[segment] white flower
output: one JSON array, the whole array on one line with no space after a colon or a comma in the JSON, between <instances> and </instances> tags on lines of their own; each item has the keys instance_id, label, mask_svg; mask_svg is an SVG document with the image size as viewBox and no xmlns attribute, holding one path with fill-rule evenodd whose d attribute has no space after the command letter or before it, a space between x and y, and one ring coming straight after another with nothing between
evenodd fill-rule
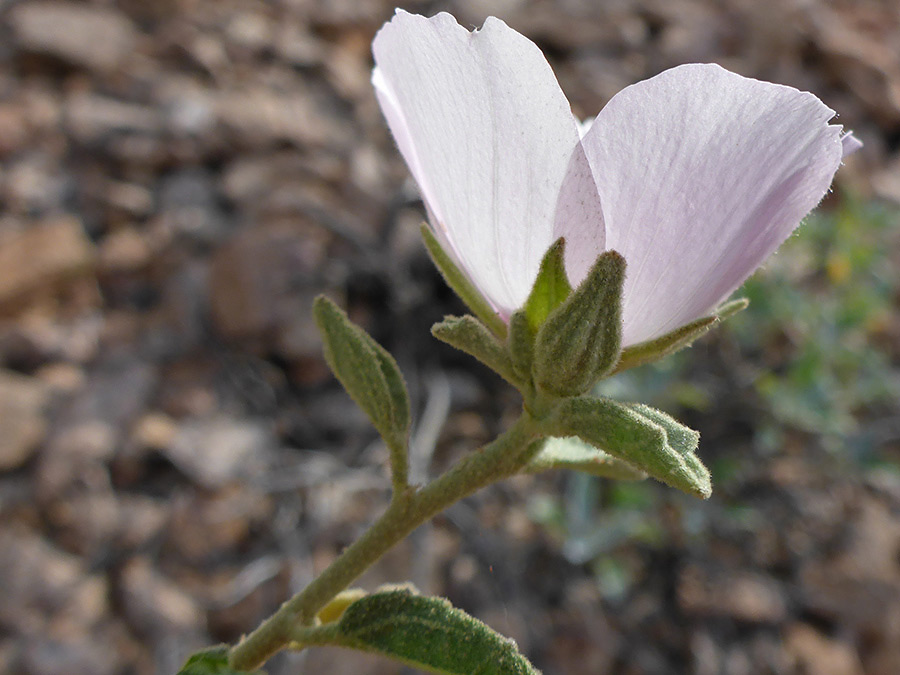
<instances>
[{"instance_id":1,"label":"white flower","mask_svg":"<svg viewBox=\"0 0 900 675\"><path fill-rule=\"evenodd\" d=\"M612 99L585 131L575 116L539 48L497 18L488 18L482 29L470 33L446 13L427 18L400 11L375 36L373 81L379 102L401 152L419 186L433 228L443 246L505 321L527 298L543 255L557 237L566 237L566 271L575 287L601 251L615 249L628 263L623 310L623 347L652 339L712 312L780 245L827 192L845 150L854 151L860 142L828 122L835 114L811 93L743 77L711 64L686 64L624 89Z\"/></svg>"}]
</instances>

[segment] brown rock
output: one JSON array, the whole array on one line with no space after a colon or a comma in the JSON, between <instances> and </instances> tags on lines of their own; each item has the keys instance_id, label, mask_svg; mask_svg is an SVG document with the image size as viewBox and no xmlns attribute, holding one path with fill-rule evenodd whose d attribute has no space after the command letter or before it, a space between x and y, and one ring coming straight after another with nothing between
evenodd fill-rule
<instances>
[{"instance_id":1,"label":"brown rock","mask_svg":"<svg viewBox=\"0 0 900 675\"><path fill-rule=\"evenodd\" d=\"M23 108L12 104L0 104L0 156L4 156L18 151L26 146L29 138L29 125Z\"/></svg>"},{"instance_id":2,"label":"brown rock","mask_svg":"<svg viewBox=\"0 0 900 675\"><path fill-rule=\"evenodd\" d=\"M145 408L157 382L157 372L154 368L136 360L120 359L94 368L87 383L56 416L54 428L41 456L37 472L37 493L41 499L55 499L71 484L79 481L87 483L90 477L102 482L107 470L106 463L111 460L132 425Z\"/></svg>"},{"instance_id":3,"label":"brown rock","mask_svg":"<svg viewBox=\"0 0 900 675\"><path fill-rule=\"evenodd\" d=\"M83 387L86 381L85 371L77 365L63 362L56 362L40 367L34 375L52 391L64 394L71 394Z\"/></svg>"},{"instance_id":4,"label":"brown rock","mask_svg":"<svg viewBox=\"0 0 900 675\"><path fill-rule=\"evenodd\" d=\"M190 420L184 423L169 445L162 451L175 465L200 484L209 488L221 487L233 482L247 478L263 466L265 453L272 448L274 441L271 431L264 425L246 420L241 421L222 416L213 418Z\"/></svg>"},{"instance_id":5,"label":"brown rock","mask_svg":"<svg viewBox=\"0 0 900 675\"><path fill-rule=\"evenodd\" d=\"M94 255L93 246L87 238L81 225L74 217L64 217L0 237L0 269L4 270L0 278L0 314L18 310L36 294L53 292L71 280L88 274L93 266Z\"/></svg>"},{"instance_id":6,"label":"brown rock","mask_svg":"<svg viewBox=\"0 0 900 675\"><path fill-rule=\"evenodd\" d=\"M275 25L271 18L260 12L243 11L234 13L224 28L225 37L230 46L240 48L249 52L260 53L271 46L274 41L273 36Z\"/></svg>"},{"instance_id":7,"label":"brown rock","mask_svg":"<svg viewBox=\"0 0 900 675\"><path fill-rule=\"evenodd\" d=\"M863 498L855 506L855 512L844 516L852 524L842 550L830 556L810 560L801 568L800 579L801 597L805 605L817 615L831 618L874 643L878 641L895 644L900 640L900 567L897 562L897 552L900 547L900 529L894 509L877 499Z\"/></svg>"},{"instance_id":8,"label":"brown rock","mask_svg":"<svg viewBox=\"0 0 900 675\"><path fill-rule=\"evenodd\" d=\"M679 579L678 590L678 599L684 611L690 614L711 615L726 615L737 620L758 623L776 623L785 619L788 612L782 589L774 580L754 573L740 570L708 570L695 565L689 565L683 571Z\"/></svg>"},{"instance_id":9,"label":"brown rock","mask_svg":"<svg viewBox=\"0 0 900 675\"><path fill-rule=\"evenodd\" d=\"M5 371L0 371L0 417L3 421L3 428L0 434L0 471L6 471L19 467L29 459L46 432L46 420L44 414L44 409L49 399L49 390L45 384L39 380Z\"/></svg>"},{"instance_id":10,"label":"brown rock","mask_svg":"<svg viewBox=\"0 0 900 675\"><path fill-rule=\"evenodd\" d=\"M22 645L22 657L15 671L9 670L4 672L16 672L22 675L112 675L117 672L117 656L97 640L89 639L55 640L38 638Z\"/></svg>"},{"instance_id":11,"label":"brown rock","mask_svg":"<svg viewBox=\"0 0 900 675\"><path fill-rule=\"evenodd\" d=\"M24 153L4 169L0 183L2 187L2 197L7 204L5 209L14 214L37 214L58 213L63 210L67 192L72 186L71 175L66 175L60 166L57 157L40 149Z\"/></svg>"},{"instance_id":12,"label":"brown rock","mask_svg":"<svg viewBox=\"0 0 900 675\"><path fill-rule=\"evenodd\" d=\"M252 230L237 237L218 250L214 257L210 273L210 300L212 316L218 331L225 337L275 344L280 352L292 359L311 356L318 358L321 342L310 314L314 291L310 282L315 266L325 253L321 232L308 232L303 228L286 226Z\"/></svg>"},{"instance_id":13,"label":"brown rock","mask_svg":"<svg viewBox=\"0 0 900 675\"><path fill-rule=\"evenodd\" d=\"M105 185L102 197L111 207L122 212L128 217L137 218L143 218L149 216L154 210L154 198L152 192L147 188L140 185L123 182L110 181Z\"/></svg>"},{"instance_id":14,"label":"brown rock","mask_svg":"<svg viewBox=\"0 0 900 675\"><path fill-rule=\"evenodd\" d=\"M101 267L103 271L112 273L136 271L144 267L150 262L152 251L145 237L135 227L124 227L113 232L104 239L101 245L99 258Z\"/></svg>"},{"instance_id":15,"label":"brown rock","mask_svg":"<svg viewBox=\"0 0 900 675\"><path fill-rule=\"evenodd\" d=\"M817 46L822 50L833 66L852 87L855 95L869 106L870 113L888 124L896 124L900 116L900 61L897 57L896 44L871 37L870 28L861 20L858 26L827 6L819 6L813 18L817 34Z\"/></svg>"},{"instance_id":16,"label":"brown rock","mask_svg":"<svg viewBox=\"0 0 900 675\"><path fill-rule=\"evenodd\" d=\"M883 638L886 632L893 632L895 637L900 637L900 591L895 583L888 584L869 578L855 579L841 570L841 563L826 559L812 561L803 567L800 576L800 585L803 604L814 614L832 620L860 633Z\"/></svg>"},{"instance_id":17,"label":"brown rock","mask_svg":"<svg viewBox=\"0 0 900 675\"><path fill-rule=\"evenodd\" d=\"M205 618L201 608L196 601L170 580L160 575L147 559L137 558L130 561L123 569L121 575L121 594L124 612L128 619L140 633L157 638L161 638L178 632L199 633L205 628Z\"/></svg>"},{"instance_id":18,"label":"brown rock","mask_svg":"<svg viewBox=\"0 0 900 675\"><path fill-rule=\"evenodd\" d=\"M26 2L15 7L11 13L10 20L18 46L24 51L57 57L71 64L91 69L110 70L117 68L134 49L138 34L133 24L127 17L110 7L64 2Z\"/></svg>"},{"instance_id":19,"label":"brown rock","mask_svg":"<svg viewBox=\"0 0 900 675\"><path fill-rule=\"evenodd\" d=\"M8 532L0 532L0 577L3 581L4 597L0 607L0 624L9 629L20 631L42 626L47 637L62 638L80 635L105 617L109 611L105 583L101 577L89 574L79 559L49 545L37 536Z\"/></svg>"},{"instance_id":20,"label":"brown rock","mask_svg":"<svg viewBox=\"0 0 900 675\"><path fill-rule=\"evenodd\" d=\"M364 100L369 93L371 75L366 56L371 49L370 40L366 33L350 32L333 48L327 54L324 63L330 81L338 92L345 98L349 100Z\"/></svg>"},{"instance_id":21,"label":"brown rock","mask_svg":"<svg viewBox=\"0 0 900 675\"><path fill-rule=\"evenodd\" d=\"M900 204L900 154L893 157L886 167L877 172L873 178L873 184L877 195L883 199L888 200L896 204Z\"/></svg>"},{"instance_id":22,"label":"brown rock","mask_svg":"<svg viewBox=\"0 0 900 675\"><path fill-rule=\"evenodd\" d=\"M162 131L163 119L154 109L144 106L90 93L78 93L68 98L65 105L66 128L79 142L88 143L103 139L115 132L137 134L152 135Z\"/></svg>"},{"instance_id":23,"label":"brown rock","mask_svg":"<svg viewBox=\"0 0 900 675\"><path fill-rule=\"evenodd\" d=\"M338 142L344 138L344 134L331 115L316 105L312 97L299 92L284 94L262 88L226 92L218 97L215 104L216 113L221 122L245 143L256 146L286 141L300 145L317 147Z\"/></svg>"},{"instance_id":24,"label":"brown rock","mask_svg":"<svg viewBox=\"0 0 900 675\"><path fill-rule=\"evenodd\" d=\"M233 551L246 541L255 524L267 522L271 517L272 501L258 492L234 486L211 495L197 495L174 504L172 520L168 530L169 536L168 543L176 548L180 555L196 564L216 557L227 551Z\"/></svg>"},{"instance_id":25,"label":"brown rock","mask_svg":"<svg viewBox=\"0 0 900 675\"><path fill-rule=\"evenodd\" d=\"M900 551L900 523L895 509L879 500L865 498L859 506L859 512L856 516L848 544L846 557L835 567L849 577L876 580L898 589L897 597L900 598L900 564L898 564L898 551Z\"/></svg>"},{"instance_id":26,"label":"brown rock","mask_svg":"<svg viewBox=\"0 0 900 675\"><path fill-rule=\"evenodd\" d=\"M49 522L59 531L59 540L66 548L91 558L107 555L112 551L129 551L144 545L160 534L169 517L168 505L149 498L127 495L117 496L109 492L89 491L57 502L47 510Z\"/></svg>"},{"instance_id":27,"label":"brown rock","mask_svg":"<svg viewBox=\"0 0 900 675\"><path fill-rule=\"evenodd\" d=\"M170 446L178 434L178 425L170 416L157 412L152 412L145 415L137 422L132 433L132 441L137 445L138 449L162 450Z\"/></svg>"},{"instance_id":28,"label":"brown rock","mask_svg":"<svg viewBox=\"0 0 900 675\"><path fill-rule=\"evenodd\" d=\"M276 28L274 43L273 47L280 58L287 63L294 66L308 67L320 63L326 50L321 41L312 35L306 27L292 22L286 22Z\"/></svg>"},{"instance_id":29,"label":"brown rock","mask_svg":"<svg viewBox=\"0 0 900 675\"><path fill-rule=\"evenodd\" d=\"M809 625L797 623L788 628L785 643L785 647L800 672L822 675L863 675L863 670L855 650L846 643L824 636Z\"/></svg>"}]
</instances>

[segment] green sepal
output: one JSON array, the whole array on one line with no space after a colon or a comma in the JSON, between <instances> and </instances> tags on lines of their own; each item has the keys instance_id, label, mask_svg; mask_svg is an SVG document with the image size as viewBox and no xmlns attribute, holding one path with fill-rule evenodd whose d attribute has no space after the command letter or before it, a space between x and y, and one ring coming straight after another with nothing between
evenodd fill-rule
<instances>
[{"instance_id":1,"label":"green sepal","mask_svg":"<svg viewBox=\"0 0 900 675\"><path fill-rule=\"evenodd\" d=\"M265 675L264 671L260 670L248 671L239 671L230 667L228 658L229 648L224 645L220 645L192 654L179 671L177 675Z\"/></svg>"},{"instance_id":2,"label":"green sepal","mask_svg":"<svg viewBox=\"0 0 900 675\"><path fill-rule=\"evenodd\" d=\"M530 326L527 316L523 310L518 310L511 315L509 323L509 332L507 340L508 349L514 374L523 382L531 382L535 335Z\"/></svg>"},{"instance_id":3,"label":"green sepal","mask_svg":"<svg viewBox=\"0 0 900 675\"><path fill-rule=\"evenodd\" d=\"M363 330L351 322L344 311L323 295L314 300L313 313L323 340L325 358L333 372L353 399L367 414L389 449L392 474L395 487L406 486L408 473L408 439L411 420L409 398L404 380L394 358Z\"/></svg>"},{"instance_id":4,"label":"green sepal","mask_svg":"<svg viewBox=\"0 0 900 675\"><path fill-rule=\"evenodd\" d=\"M568 298L572 291L565 269L564 259L565 247L565 238L559 238L550 247L542 260L535 282L523 308L531 330L536 334L538 330L552 311Z\"/></svg>"},{"instance_id":5,"label":"green sepal","mask_svg":"<svg viewBox=\"0 0 900 675\"><path fill-rule=\"evenodd\" d=\"M444 320L432 326L431 331L436 338L476 358L482 363L496 372L511 384L517 386L519 381L514 373L512 363L508 352L504 344L479 321L471 316L465 315L461 317L446 316Z\"/></svg>"},{"instance_id":6,"label":"green sepal","mask_svg":"<svg viewBox=\"0 0 900 675\"><path fill-rule=\"evenodd\" d=\"M715 313L721 321L727 320L738 313L746 309L750 303L748 298L740 298L724 303L717 308Z\"/></svg>"},{"instance_id":7,"label":"green sepal","mask_svg":"<svg viewBox=\"0 0 900 675\"><path fill-rule=\"evenodd\" d=\"M620 372L658 360L690 346L697 339L709 331L720 319L716 316L707 316L683 326L658 338L631 346L623 350L618 363L614 369L614 373Z\"/></svg>"},{"instance_id":8,"label":"green sepal","mask_svg":"<svg viewBox=\"0 0 900 675\"><path fill-rule=\"evenodd\" d=\"M538 673L518 650L514 642L498 634L483 623L454 607L444 598L414 595L407 590L372 593L346 608L337 626L334 644L378 653L401 661L418 668L449 675L538 675Z\"/></svg>"},{"instance_id":9,"label":"green sepal","mask_svg":"<svg viewBox=\"0 0 900 675\"><path fill-rule=\"evenodd\" d=\"M561 469L572 470L596 476L618 480L643 480L648 475L626 462L616 458L576 437L563 438L551 437L542 441L543 447L525 467L523 471L527 473L536 473L549 470Z\"/></svg>"},{"instance_id":10,"label":"green sepal","mask_svg":"<svg viewBox=\"0 0 900 675\"><path fill-rule=\"evenodd\" d=\"M690 346L695 340L701 337L717 324L733 316L749 306L749 300L745 298L739 298L719 306L713 315L700 318L658 338L625 348L622 352L619 362L614 369L613 374L617 373L658 360Z\"/></svg>"},{"instance_id":11,"label":"green sepal","mask_svg":"<svg viewBox=\"0 0 900 675\"><path fill-rule=\"evenodd\" d=\"M548 431L555 436L575 436L617 458L626 462L662 482L692 495L707 498L711 493L710 474L694 453L699 441L699 434L682 425L666 414L641 404L624 404L605 398L579 397L565 400L556 408Z\"/></svg>"},{"instance_id":12,"label":"green sepal","mask_svg":"<svg viewBox=\"0 0 900 675\"><path fill-rule=\"evenodd\" d=\"M606 251L599 256L583 282L549 316L539 329L535 338L533 371L535 383L540 389L559 396L570 396L584 393L612 369L619 359L622 329L622 288L625 277L626 260L616 251Z\"/></svg>"},{"instance_id":13,"label":"green sepal","mask_svg":"<svg viewBox=\"0 0 900 675\"><path fill-rule=\"evenodd\" d=\"M423 223L420 228L422 238L429 255L448 285L460 298L472 312L478 318L496 335L502 339L506 337L507 329L504 322L466 275L447 254L427 223Z\"/></svg>"}]
</instances>

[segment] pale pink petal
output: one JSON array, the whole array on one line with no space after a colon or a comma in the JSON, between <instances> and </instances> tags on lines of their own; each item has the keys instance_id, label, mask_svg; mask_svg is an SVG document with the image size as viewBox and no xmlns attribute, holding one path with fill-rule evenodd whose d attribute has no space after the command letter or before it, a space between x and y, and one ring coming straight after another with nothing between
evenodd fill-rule
<instances>
[{"instance_id":1,"label":"pale pink petal","mask_svg":"<svg viewBox=\"0 0 900 675\"><path fill-rule=\"evenodd\" d=\"M714 65L689 65L676 68L619 92L601 112L582 141L598 184L606 230L606 247L623 253L628 264L624 308L624 343L628 345L653 338L705 315L726 298L789 236L803 218L825 195L842 157L841 127L828 125L834 113L811 94L787 87L744 78Z\"/></svg>"},{"instance_id":2,"label":"pale pink petal","mask_svg":"<svg viewBox=\"0 0 900 675\"><path fill-rule=\"evenodd\" d=\"M863 147L862 141L855 137L852 131L848 131L841 137L842 145L842 156L846 157L854 153Z\"/></svg>"},{"instance_id":3,"label":"pale pink petal","mask_svg":"<svg viewBox=\"0 0 900 675\"><path fill-rule=\"evenodd\" d=\"M552 239L562 237L566 238L565 261L567 275L574 288L583 280L600 253L605 250L606 236L600 200L595 179L583 148L579 142L572 153L566 175L560 190Z\"/></svg>"},{"instance_id":4,"label":"pale pink petal","mask_svg":"<svg viewBox=\"0 0 900 675\"><path fill-rule=\"evenodd\" d=\"M505 318L525 302L542 257L556 235L570 233L597 246L594 256L603 250L602 222L598 217L597 196L590 169L580 151L578 127L566 99L539 48L498 19L488 18L482 29L471 34L446 13L429 19L400 11L379 31L372 46L377 66L373 78L380 103L400 149L423 194L435 228L474 283ZM561 189L567 176L572 183Z\"/></svg>"}]
</instances>

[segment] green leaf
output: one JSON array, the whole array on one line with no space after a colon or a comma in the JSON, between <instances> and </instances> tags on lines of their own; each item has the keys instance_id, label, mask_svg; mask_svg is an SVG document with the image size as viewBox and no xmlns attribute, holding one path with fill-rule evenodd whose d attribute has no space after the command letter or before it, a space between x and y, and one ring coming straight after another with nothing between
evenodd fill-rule
<instances>
[{"instance_id":1,"label":"green leaf","mask_svg":"<svg viewBox=\"0 0 900 675\"><path fill-rule=\"evenodd\" d=\"M449 286L462 300L475 316L479 318L493 333L502 339L506 337L507 329L504 322L468 277L445 252L427 223L423 223L420 230L425 246L432 260Z\"/></svg>"},{"instance_id":2,"label":"green leaf","mask_svg":"<svg viewBox=\"0 0 900 675\"><path fill-rule=\"evenodd\" d=\"M563 438L551 437L543 440L543 446L539 452L523 469L528 473L536 473L548 470L561 469L573 470L601 477L619 480L640 480L646 478L646 474L626 462L616 458L576 437Z\"/></svg>"},{"instance_id":3,"label":"green leaf","mask_svg":"<svg viewBox=\"0 0 900 675\"><path fill-rule=\"evenodd\" d=\"M541 389L563 397L584 393L612 369L620 355L622 325L621 312L623 287L626 266L625 259L615 251L606 251L599 256L585 279L569 297L555 309L541 326L535 338L533 371L535 382Z\"/></svg>"},{"instance_id":4,"label":"green leaf","mask_svg":"<svg viewBox=\"0 0 900 675\"><path fill-rule=\"evenodd\" d=\"M323 339L325 358L333 372L353 399L366 413L388 446L394 485L399 488L406 485L408 470L407 441L410 427L410 404L405 382L393 357L364 331L352 323L344 312L325 296L318 296L314 302L313 313Z\"/></svg>"},{"instance_id":5,"label":"green leaf","mask_svg":"<svg viewBox=\"0 0 900 675\"><path fill-rule=\"evenodd\" d=\"M499 635L484 624L454 607L446 599L414 595L406 590L371 594L349 605L338 623L338 639L340 644L389 656L419 668L449 675L538 675L538 671L523 657L512 641Z\"/></svg>"},{"instance_id":6,"label":"green leaf","mask_svg":"<svg viewBox=\"0 0 900 675\"><path fill-rule=\"evenodd\" d=\"M509 353L514 374L523 382L530 382L532 377L532 367L535 335L523 310L518 310L511 315L509 325L509 333L507 341Z\"/></svg>"},{"instance_id":7,"label":"green leaf","mask_svg":"<svg viewBox=\"0 0 900 675\"><path fill-rule=\"evenodd\" d=\"M535 282L523 308L531 329L535 334L553 310L566 300L572 291L565 269L564 259L565 247L565 238L559 238L550 247L542 260Z\"/></svg>"},{"instance_id":8,"label":"green leaf","mask_svg":"<svg viewBox=\"0 0 900 675\"><path fill-rule=\"evenodd\" d=\"M265 675L264 671L256 670L251 672L235 670L229 666L228 659L229 649L225 644L204 650L191 655L179 671L177 675Z\"/></svg>"},{"instance_id":9,"label":"green leaf","mask_svg":"<svg viewBox=\"0 0 900 675\"><path fill-rule=\"evenodd\" d=\"M496 372L513 385L517 385L518 379L514 373L511 360L504 344L479 321L471 316L465 315L461 317L448 316L442 321L433 325L431 331L436 338L454 347L471 355Z\"/></svg>"},{"instance_id":10,"label":"green leaf","mask_svg":"<svg viewBox=\"0 0 900 675\"><path fill-rule=\"evenodd\" d=\"M564 400L556 409L549 430L554 436L577 436L584 441L629 464L666 484L698 497L707 498L711 493L710 474L694 453L699 440L699 434L685 427L664 413L640 404L625 404L604 398L581 397Z\"/></svg>"},{"instance_id":11,"label":"green leaf","mask_svg":"<svg viewBox=\"0 0 900 675\"><path fill-rule=\"evenodd\" d=\"M627 403L628 407L651 421L663 427L666 432L668 444L683 456L693 455L699 446L700 433L680 423L668 414L644 404L638 403Z\"/></svg>"}]
</instances>

